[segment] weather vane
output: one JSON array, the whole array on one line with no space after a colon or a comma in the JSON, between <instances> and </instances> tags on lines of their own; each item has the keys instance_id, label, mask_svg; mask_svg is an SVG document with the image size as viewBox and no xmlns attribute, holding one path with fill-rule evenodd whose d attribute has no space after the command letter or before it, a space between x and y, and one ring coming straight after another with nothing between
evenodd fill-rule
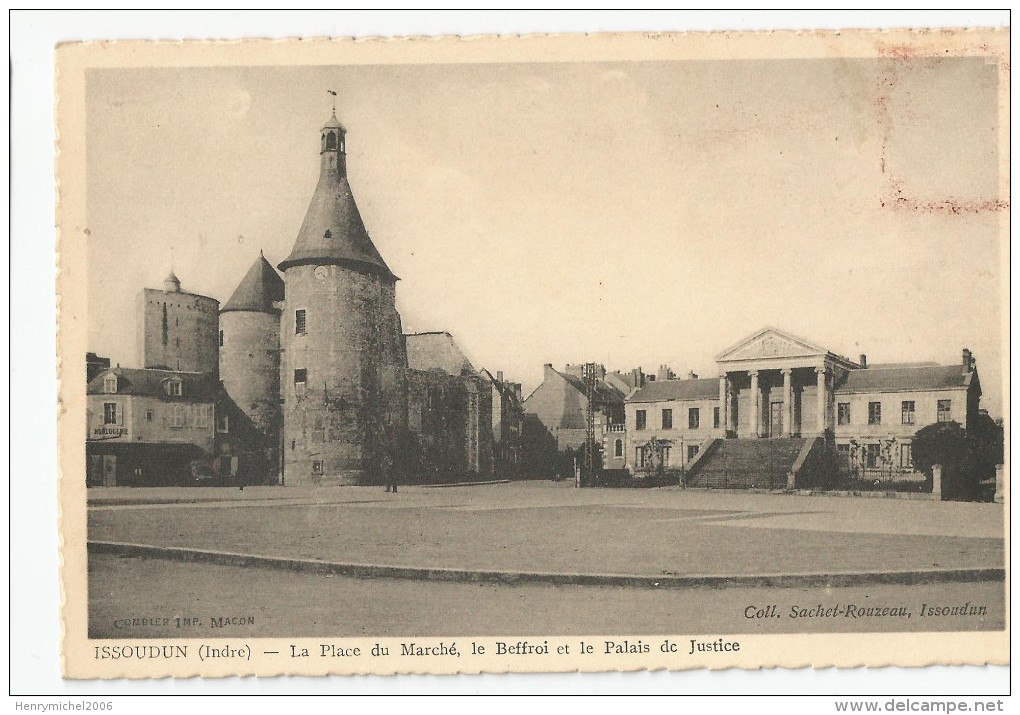
<instances>
[{"instance_id":1,"label":"weather vane","mask_svg":"<svg viewBox=\"0 0 1020 715\"><path fill-rule=\"evenodd\" d=\"M333 98L332 103L332 108L333 114L335 114L336 108L336 100L337 92L333 90L327 90L328 93L331 94Z\"/></svg>"}]
</instances>

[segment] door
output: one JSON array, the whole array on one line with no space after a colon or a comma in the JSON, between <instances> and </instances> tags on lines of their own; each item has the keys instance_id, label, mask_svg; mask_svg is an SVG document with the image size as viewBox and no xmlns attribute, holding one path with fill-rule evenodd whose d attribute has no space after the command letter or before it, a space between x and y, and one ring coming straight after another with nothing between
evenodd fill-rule
<instances>
[{"instance_id":1,"label":"door","mask_svg":"<svg viewBox=\"0 0 1020 715\"><path fill-rule=\"evenodd\" d=\"M102 460L102 466L103 486L116 486L116 455L103 455Z\"/></svg>"},{"instance_id":2,"label":"door","mask_svg":"<svg viewBox=\"0 0 1020 715\"><path fill-rule=\"evenodd\" d=\"M783 425L782 424L783 419L782 417L784 402L771 402L770 407L769 432L769 437L778 437L782 436Z\"/></svg>"}]
</instances>

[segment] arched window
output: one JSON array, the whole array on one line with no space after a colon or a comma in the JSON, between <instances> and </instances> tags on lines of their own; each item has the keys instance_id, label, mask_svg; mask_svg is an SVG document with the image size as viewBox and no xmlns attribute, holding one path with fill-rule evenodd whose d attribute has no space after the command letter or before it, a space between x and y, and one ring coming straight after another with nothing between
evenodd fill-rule
<instances>
[{"instance_id":1,"label":"arched window","mask_svg":"<svg viewBox=\"0 0 1020 715\"><path fill-rule=\"evenodd\" d=\"M622 439L616 439L615 442L615 449L614 447L615 457L619 458L623 456L623 443Z\"/></svg>"},{"instance_id":2,"label":"arched window","mask_svg":"<svg viewBox=\"0 0 1020 715\"><path fill-rule=\"evenodd\" d=\"M331 232L328 228L324 233L324 238L328 238L327 239L332 237Z\"/></svg>"},{"instance_id":3,"label":"arched window","mask_svg":"<svg viewBox=\"0 0 1020 715\"><path fill-rule=\"evenodd\" d=\"M327 134L326 141L326 150L335 150L337 147L336 138L336 134L332 131Z\"/></svg>"}]
</instances>

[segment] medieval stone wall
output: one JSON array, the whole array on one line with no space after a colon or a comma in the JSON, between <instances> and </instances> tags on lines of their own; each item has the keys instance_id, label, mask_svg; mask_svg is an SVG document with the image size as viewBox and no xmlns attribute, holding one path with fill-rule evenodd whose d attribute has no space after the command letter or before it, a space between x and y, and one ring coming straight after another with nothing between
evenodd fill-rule
<instances>
[{"instance_id":1,"label":"medieval stone wall","mask_svg":"<svg viewBox=\"0 0 1020 715\"><path fill-rule=\"evenodd\" d=\"M139 318L138 338L140 363L142 367L157 367L190 372L216 372L218 368L218 342L219 304L217 300L204 296L181 292L172 292L156 289L143 289L138 297L137 310Z\"/></svg>"},{"instance_id":2,"label":"medieval stone wall","mask_svg":"<svg viewBox=\"0 0 1020 715\"><path fill-rule=\"evenodd\" d=\"M281 321L282 366L281 386L284 399L286 483L290 484L313 483L326 484L379 482L385 427L406 424L406 366L399 315L396 310L394 284L379 277L336 265L319 266L297 265L285 271L286 302ZM297 331L297 311L304 311L304 333Z\"/></svg>"}]
</instances>

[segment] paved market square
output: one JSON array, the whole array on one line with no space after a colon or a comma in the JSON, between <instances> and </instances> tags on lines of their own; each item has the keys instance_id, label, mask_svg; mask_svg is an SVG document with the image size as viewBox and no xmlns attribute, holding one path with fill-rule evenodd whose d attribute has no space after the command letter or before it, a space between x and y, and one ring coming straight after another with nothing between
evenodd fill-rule
<instances>
[{"instance_id":1,"label":"paved market square","mask_svg":"<svg viewBox=\"0 0 1020 715\"><path fill-rule=\"evenodd\" d=\"M89 541L256 555L263 557L429 569L603 575L674 576L772 576L1004 568L1002 505L885 498L855 498L678 489L577 489L564 482L517 482L457 487L404 487L395 495L380 487L286 488L105 489L90 491ZM748 604L850 600L904 602L916 611L924 603L982 603L986 611L982 618L845 623L847 629L985 629L1003 626L1003 580L980 578L973 583L888 583L848 587L656 589L590 585L442 583L398 578L365 579L224 564L192 563L94 553L90 556L90 633L104 637L188 635L115 629L109 624L131 612L132 603L162 602L177 613L260 613L252 635L298 635L304 626L312 633L326 622L340 634L399 632L405 626L422 635L456 629L538 628L537 632L663 632L675 612L702 613L689 626L722 631L753 627L811 629L811 622L752 624L742 614ZM487 606L482 619L461 616L473 606ZM383 605L375 616L342 617Z\"/></svg>"}]
</instances>

